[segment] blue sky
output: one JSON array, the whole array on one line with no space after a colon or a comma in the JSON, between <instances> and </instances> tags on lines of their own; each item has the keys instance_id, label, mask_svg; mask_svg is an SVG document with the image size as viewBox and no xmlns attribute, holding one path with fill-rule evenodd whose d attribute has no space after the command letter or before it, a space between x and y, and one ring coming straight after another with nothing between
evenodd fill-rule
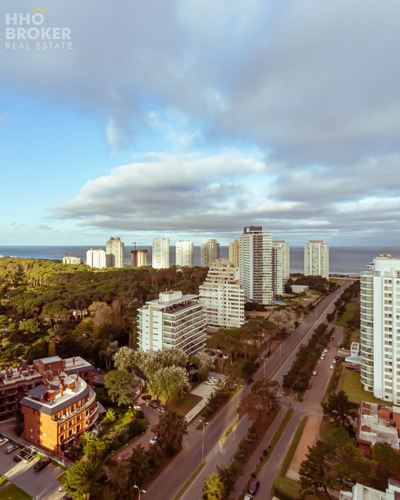
<instances>
[{"instance_id":1,"label":"blue sky","mask_svg":"<svg viewBox=\"0 0 400 500\"><path fill-rule=\"evenodd\" d=\"M245 225L261 225L277 239L283 239L296 246L310 239L323 239L333 245L353 246L396 245L399 237L400 83L399 34L400 3L391 0L378 5L375 0L322 2L317 0L296 1L234 0L170 0L103 2L19 1L3 0L0 7L0 161L2 182L0 244L104 245L109 236L119 236L127 243L150 244L154 236L165 235L172 239L191 239L197 244L211 236L225 244L239 235ZM38 49L35 40L13 40L15 45L7 47L7 20L12 13L27 13L38 8L43 9L40 28L64 27L72 30L69 48Z\"/></svg>"}]
</instances>

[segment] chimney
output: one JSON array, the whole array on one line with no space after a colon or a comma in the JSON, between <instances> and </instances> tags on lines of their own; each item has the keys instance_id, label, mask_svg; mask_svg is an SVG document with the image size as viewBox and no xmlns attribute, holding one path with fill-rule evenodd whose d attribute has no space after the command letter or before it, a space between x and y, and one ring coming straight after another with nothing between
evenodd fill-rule
<instances>
[{"instance_id":1,"label":"chimney","mask_svg":"<svg viewBox=\"0 0 400 500\"><path fill-rule=\"evenodd\" d=\"M63 397L63 386L61 383L59 387L60 397Z\"/></svg>"},{"instance_id":2,"label":"chimney","mask_svg":"<svg viewBox=\"0 0 400 500\"><path fill-rule=\"evenodd\" d=\"M75 364L75 358L74 356L72 360L73 364L74 366Z\"/></svg>"}]
</instances>

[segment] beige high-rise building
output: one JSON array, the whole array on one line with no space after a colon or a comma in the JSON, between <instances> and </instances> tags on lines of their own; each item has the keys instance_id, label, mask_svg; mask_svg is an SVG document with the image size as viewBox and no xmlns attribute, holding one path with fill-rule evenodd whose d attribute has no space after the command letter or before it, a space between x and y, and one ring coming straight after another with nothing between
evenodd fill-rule
<instances>
[{"instance_id":1,"label":"beige high-rise building","mask_svg":"<svg viewBox=\"0 0 400 500\"><path fill-rule=\"evenodd\" d=\"M311 240L305 244L304 253L304 275L310 275L321 276L329 280L329 245L321 240Z\"/></svg>"},{"instance_id":2,"label":"beige high-rise building","mask_svg":"<svg viewBox=\"0 0 400 500\"><path fill-rule=\"evenodd\" d=\"M105 268L106 266L106 253L104 249L89 249L86 254L86 264L91 267L96 268Z\"/></svg>"},{"instance_id":3,"label":"beige high-rise building","mask_svg":"<svg viewBox=\"0 0 400 500\"><path fill-rule=\"evenodd\" d=\"M250 226L244 228L244 232L240 237L240 281L243 286L246 300L266 305L271 304L273 297L272 262L272 238L270 233L263 231L261 226Z\"/></svg>"},{"instance_id":4,"label":"beige high-rise building","mask_svg":"<svg viewBox=\"0 0 400 500\"><path fill-rule=\"evenodd\" d=\"M201 267L210 267L215 261L215 260L219 258L219 253L220 247L218 241L215 239L207 239L202 242L201 247Z\"/></svg>"},{"instance_id":5,"label":"beige high-rise building","mask_svg":"<svg viewBox=\"0 0 400 500\"><path fill-rule=\"evenodd\" d=\"M240 247L239 240L235 239L234 241L229 243L229 261L233 264L235 268L239 268L240 255Z\"/></svg>"},{"instance_id":6,"label":"beige high-rise building","mask_svg":"<svg viewBox=\"0 0 400 500\"><path fill-rule=\"evenodd\" d=\"M192 241L186 240L178 240L176 243L176 265L184 267L185 266L193 267L193 256L194 246Z\"/></svg>"},{"instance_id":7,"label":"beige high-rise building","mask_svg":"<svg viewBox=\"0 0 400 500\"><path fill-rule=\"evenodd\" d=\"M153 239L152 254L152 267L155 269L170 268L170 242L169 238L159 237Z\"/></svg>"},{"instance_id":8,"label":"beige high-rise building","mask_svg":"<svg viewBox=\"0 0 400 500\"><path fill-rule=\"evenodd\" d=\"M245 306L244 291L239 280L239 270L229 261L225 259L217 259L211 266L208 272L206 280L199 288L199 297L205 308L207 325L213 327L219 327L226 328L239 327L245 322Z\"/></svg>"},{"instance_id":9,"label":"beige high-rise building","mask_svg":"<svg viewBox=\"0 0 400 500\"><path fill-rule=\"evenodd\" d=\"M124 244L119 237L116 238L112 237L106 243L106 267L113 267L120 268L124 267Z\"/></svg>"},{"instance_id":10,"label":"beige high-rise building","mask_svg":"<svg viewBox=\"0 0 400 500\"><path fill-rule=\"evenodd\" d=\"M285 285L290 276L290 248L288 244L284 241L273 241L272 252L272 259L273 281L273 289L274 295L283 295L285 292Z\"/></svg>"},{"instance_id":11,"label":"beige high-rise building","mask_svg":"<svg viewBox=\"0 0 400 500\"><path fill-rule=\"evenodd\" d=\"M134 250L131 250L131 263L132 267L138 267L147 266L147 256L148 252L147 249L138 249L134 248Z\"/></svg>"}]
</instances>

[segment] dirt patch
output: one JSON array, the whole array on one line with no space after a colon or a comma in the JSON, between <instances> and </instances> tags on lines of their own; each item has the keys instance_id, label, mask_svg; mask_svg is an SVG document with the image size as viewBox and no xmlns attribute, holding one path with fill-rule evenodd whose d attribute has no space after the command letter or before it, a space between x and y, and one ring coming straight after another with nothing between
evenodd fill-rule
<instances>
[{"instance_id":1,"label":"dirt patch","mask_svg":"<svg viewBox=\"0 0 400 500\"><path fill-rule=\"evenodd\" d=\"M301 463L305 458L308 451L308 447L312 447L317 441L319 436L319 432L320 426L322 420L322 416L318 415L310 415L307 420L304 430L289 468L287 475L290 479L297 480L299 479L298 471Z\"/></svg>"}]
</instances>

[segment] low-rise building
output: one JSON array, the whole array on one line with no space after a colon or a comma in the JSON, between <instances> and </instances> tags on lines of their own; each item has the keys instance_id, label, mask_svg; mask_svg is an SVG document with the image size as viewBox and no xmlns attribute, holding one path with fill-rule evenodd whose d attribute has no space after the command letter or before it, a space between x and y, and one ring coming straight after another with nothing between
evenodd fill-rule
<instances>
[{"instance_id":1,"label":"low-rise building","mask_svg":"<svg viewBox=\"0 0 400 500\"><path fill-rule=\"evenodd\" d=\"M377 443L388 442L395 451L400 453L400 407L396 406L390 407L385 405L372 403L364 401L360 403L358 417L357 435L356 438L358 448L362 450L366 456L370 456L373 445Z\"/></svg>"},{"instance_id":2,"label":"low-rise building","mask_svg":"<svg viewBox=\"0 0 400 500\"><path fill-rule=\"evenodd\" d=\"M400 482L390 479L389 479L387 488L385 492L357 483L352 487L352 491L341 491L340 494L339 500L400 500Z\"/></svg>"},{"instance_id":3,"label":"low-rise building","mask_svg":"<svg viewBox=\"0 0 400 500\"><path fill-rule=\"evenodd\" d=\"M62 263L65 264L82 264L83 262L81 258L80 257L70 256L64 256L62 260Z\"/></svg>"}]
</instances>

